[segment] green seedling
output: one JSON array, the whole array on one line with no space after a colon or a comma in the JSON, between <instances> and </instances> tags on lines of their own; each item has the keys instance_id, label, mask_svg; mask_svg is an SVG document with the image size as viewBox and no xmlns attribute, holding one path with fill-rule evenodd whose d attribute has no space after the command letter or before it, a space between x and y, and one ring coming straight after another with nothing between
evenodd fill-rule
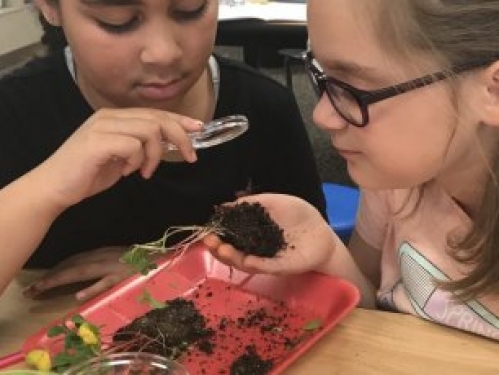
<instances>
[{"instance_id":1,"label":"green seedling","mask_svg":"<svg viewBox=\"0 0 499 375\"><path fill-rule=\"evenodd\" d=\"M169 253L177 252L181 256L186 252L191 245L197 242L210 233L221 234L221 230L216 223L212 223L206 226L196 226L172 227L167 230L161 239L144 244L135 244L122 256L121 260L125 263L131 265L135 270L143 275L147 275L151 271L158 268L154 260L156 256ZM168 239L173 236L185 232L192 233L174 246L167 246Z\"/></svg>"}]
</instances>

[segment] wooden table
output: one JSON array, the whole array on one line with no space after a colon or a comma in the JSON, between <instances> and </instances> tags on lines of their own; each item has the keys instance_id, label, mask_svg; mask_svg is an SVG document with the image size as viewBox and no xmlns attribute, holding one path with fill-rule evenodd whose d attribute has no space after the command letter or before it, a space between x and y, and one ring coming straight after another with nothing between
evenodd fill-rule
<instances>
[{"instance_id":1,"label":"wooden table","mask_svg":"<svg viewBox=\"0 0 499 375\"><path fill-rule=\"evenodd\" d=\"M433 324L412 316L360 309L356 309L326 336L289 368L287 375L379 374L387 375L422 374L445 374L458 375L499 374L499 343L455 330ZM24 299L21 294L23 287L38 274L31 272L23 272L19 278L13 282L0 299L0 357L19 350L25 338L44 325L60 317L75 305L72 296L60 296L48 301L32 301Z\"/></svg>"}]
</instances>

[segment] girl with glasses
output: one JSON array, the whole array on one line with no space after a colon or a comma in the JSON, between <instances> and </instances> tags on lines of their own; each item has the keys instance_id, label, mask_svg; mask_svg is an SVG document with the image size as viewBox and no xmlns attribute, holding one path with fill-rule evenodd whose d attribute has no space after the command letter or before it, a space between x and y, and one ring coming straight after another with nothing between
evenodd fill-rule
<instances>
[{"instance_id":1,"label":"girl with glasses","mask_svg":"<svg viewBox=\"0 0 499 375\"><path fill-rule=\"evenodd\" d=\"M276 258L267 259L245 256L215 236L206 237L205 242L221 260L251 272L295 273L313 270L339 276L356 283L361 293L361 306L413 314L425 319L499 340L499 22L499 1L456 0L308 0L308 22L311 52L304 56L305 67L319 96L319 101L313 113L315 123L330 134L331 143L347 161L349 174L359 184L362 193L355 231L348 245L343 243L314 208L299 198L282 195L258 195L247 199L263 203L286 233L288 245Z\"/></svg>"},{"instance_id":2,"label":"girl with glasses","mask_svg":"<svg viewBox=\"0 0 499 375\"><path fill-rule=\"evenodd\" d=\"M77 299L84 300L114 285L130 274L130 269L118 260L129 246L161 237L169 226L205 224L216 205L249 192L273 191L298 195L325 213L325 205L310 143L297 105L291 91L267 77L238 63L213 54L218 18L218 0L37 0L47 31L44 41L50 44L50 53L0 79L0 248L3 254L0 269L0 294L21 267L52 269L48 274L27 289L26 296L36 297L56 287L83 281L86 286L78 288ZM230 142L194 152L186 134L200 129L200 124L231 115L243 115L248 118L249 130ZM174 144L182 152L169 151L164 156L165 142ZM172 155L181 160L171 163Z\"/></svg>"}]
</instances>

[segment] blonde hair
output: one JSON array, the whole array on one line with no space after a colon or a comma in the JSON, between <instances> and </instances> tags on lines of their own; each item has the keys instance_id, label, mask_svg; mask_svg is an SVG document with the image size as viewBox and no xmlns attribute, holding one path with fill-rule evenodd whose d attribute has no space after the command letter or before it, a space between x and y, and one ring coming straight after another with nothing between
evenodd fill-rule
<instances>
[{"instance_id":1,"label":"blonde hair","mask_svg":"<svg viewBox=\"0 0 499 375\"><path fill-rule=\"evenodd\" d=\"M424 56L431 56L433 61L440 63L442 71L474 60L494 62L499 59L499 0L370 0L363 3L368 6L375 6L378 10L369 14L377 14L379 18L374 20L378 31L377 36L390 53L405 60L416 54ZM456 261L472 266L472 270L462 279L442 284L443 288L455 292L458 298L467 300L486 293L499 293L499 187L497 183L499 179L499 151L494 159L487 164L490 175L482 199L471 229L466 235L459 238L448 235L448 251Z\"/></svg>"}]
</instances>

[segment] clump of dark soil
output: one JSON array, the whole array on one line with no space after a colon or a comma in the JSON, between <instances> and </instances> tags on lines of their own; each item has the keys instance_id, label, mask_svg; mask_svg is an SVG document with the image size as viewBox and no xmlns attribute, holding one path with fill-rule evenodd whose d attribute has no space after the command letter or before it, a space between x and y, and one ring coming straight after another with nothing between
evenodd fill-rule
<instances>
[{"instance_id":1,"label":"clump of dark soil","mask_svg":"<svg viewBox=\"0 0 499 375\"><path fill-rule=\"evenodd\" d=\"M230 375L263 375L268 373L272 369L273 363L271 360L265 360L260 357L257 352L255 346L251 345L246 347L246 352L236 359L232 364L230 370Z\"/></svg>"},{"instance_id":2,"label":"clump of dark soil","mask_svg":"<svg viewBox=\"0 0 499 375\"><path fill-rule=\"evenodd\" d=\"M205 317L201 314L192 301L181 298L177 298L167 302L167 305L163 308L153 309L146 314L136 319L129 324L119 329L113 337L113 341L118 342L127 342L131 343L128 350L137 351L143 351L161 355L171 358L176 358L186 351L190 345L200 342L200 348L206 347L205 340L213 335L213 331L207 327ZM207 348L207 352L212 348Z\"/></svg>"},{"instance_id":3,"label":"clump of dark soil","mask_svg":"<svg viewBox=\"0 0 499 375\"><path fill-rule=\"evenodd\" d=\"M262 257L274 257L279 250L283 249L286 245L282 228L272 219L264 206L257 202L255 203L244 202L231 206L217 206L214 213L210 219L208 227L212 226L220 230L219 236L226 242L232 245L239 250L246 253Z\"/></svg>"}]
</instances>

